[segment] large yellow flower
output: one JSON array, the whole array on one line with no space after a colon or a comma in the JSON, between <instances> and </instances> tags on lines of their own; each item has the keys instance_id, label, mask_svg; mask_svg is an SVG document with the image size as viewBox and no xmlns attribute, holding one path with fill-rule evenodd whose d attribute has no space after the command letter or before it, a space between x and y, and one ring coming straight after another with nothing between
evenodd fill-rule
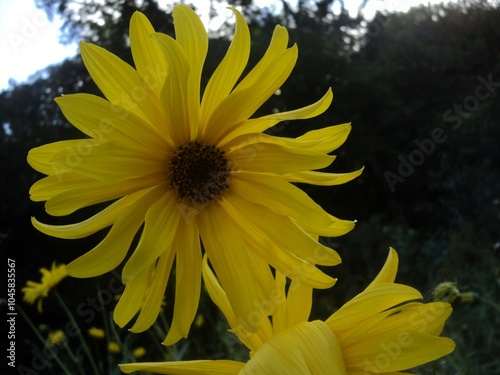
<instances>
[{"instance_id":1,"label":"large yellow flower","mask_svg":"<svg viewBox=\"0 0 500 375\"><path fill-rule=\"evenodd\" d=\"M42 312L42 300L47 297L49 292L63 279L68 276L66 265L62 264L58 265L54 262L49 270L44 267L39 270L42 275L40 283L28 280L26 286L21 289L24 295L23 300L28 303L31 304L38 300L37 308L40 313Z\"/></svg>"},{"instance_id":2,"label":"large yellow flower","mask_svg":"<svg viewBox=\"0 0 500 375\"><path fill-rule=\"evenodd\" d=\"M312 303L312 289L296 280L292 281L286 293L286 277L278 273L275 282L275 290L267 305L275 310L270 319L259 311L255 311L255 320L263 320L255 333L249 332L238 321L224 291L205 262L203 266L204 276L210 295L225 315L233 331L251 351L248 363L227 360L211 361L158 362L127 364L121 365L121 370L127 373L140 370L162 374L261 375L320 375L403 374L398 372L432 361L452 352L455 346L452 340L439 336L446 320L453 310L447 302L425 303L411 302L423 298L418 291L408 286L394 283L398 265L397 253L391 249L385 265L372 283L361 293L348 302L326 320L307 321Z\"/></svg>"},{"instance_id":3,"label":"large yellow flower","mask_svg":"<svg viewBox=\"0 0 500 375\"><path fill-rule=\"evenodd\" d=\"M61 226L45 224L33 219L34 226L46 234L66 239L81 238L111 226L106 238L93 249L68 265L68 273L75 277L92 277L112 270L124 260L136 234L140 232L139 242L125 264L122 273L125 290L115 310L114 319L122 327L139 314L131 330L135 332L146 330L157 317L174 258L176 262L176 293L173 322L165 343L172 343L187 335L198 306L201 281L202 245L240 320L246 323L256 304L268 298L274 286L272 267L292 278L317 288L329 288L336 280L321 272L315 265L336 265L341 260L335 251L318 243L318 236L339 236L353 229L354 222L340 220L327 213L290 181L332 186L354 179L362 171L340 174L325 173L314 171L329 166L335 157L327 154L344 142L350 130L349 124L311 131L296 139L272 136L261 133L281 121L310 118L325 112L332 100L331 89L316 103L303 108L256 118L249 118L285 81L297 60L297 46L288 47L288 35L285 27L277 26L265 55L245 77L240 77L248 61L250 42L248 26L240 13L234 9L236 24L234 37L225 56L211 77L201 98L200 81L208 46L207 34L198 16L189 7L177 6L173 11L176 39L155 32L146 17L138 12L133 15L130 26L130 41L135 69L99 46L81 43L81 54L89 73L106 98L85 94L66 95L55 99L66 118L90 138L51 143L31 150L27 158L32 167L48 176L33 185L30 192L34 201L46 201L46 211L53 216L64 216L84 207L107 201L113 201L106 209L82 222Z\"/></svg>"}]
</instances>

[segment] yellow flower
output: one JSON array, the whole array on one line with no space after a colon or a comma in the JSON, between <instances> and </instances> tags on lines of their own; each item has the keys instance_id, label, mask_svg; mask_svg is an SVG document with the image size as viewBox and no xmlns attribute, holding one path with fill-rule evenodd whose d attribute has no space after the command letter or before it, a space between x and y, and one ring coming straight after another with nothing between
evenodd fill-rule
<instances>
[{"instance_id":1,"label":"yellow flower","mask_svg":"<svg viewBox=\"0 0 500 375\"><path fill-rule=\"evenodd\" d=\"M134 349L132 353L133 357L137 359L143 357L146 353L146 349L143 347L138 347Z\"/></svg>"},{"instance_id":2,"label":"yellow flower","mask_svg":"<svg viewBox=\"0 0 500 375\"><path fill-rule=\"evenodd\" d=\"M88 331L89 336L94 337L92 338L103 339L105 336L105 331L102 329L94 327L90 327Z\"/></svg>"},{"instance_id":3,"label":"yellow flower","mask_svg":"<svg viewBox=\"0 0 500 375\"><path fill-rule=\"evenodd\" d=\"M344 142L350 130L349 123L311 131L295 139L268 135L261 132L283 121L311 118L323 113L329 106L333 97L331 90L316 102L303 108L256 118L249 118L285 82L296 62L297 46L288 47L288 31L280 25L275 28L268 50L254 68L244 77L240 77L247 63L251 46L248 27L242 15L233 8L236 19L235 34L228 51L211 77L201 99L200 80L208 46L207 33L195 12L186 6L176 6L173 11L176 39L156 32L144 15L136 11L131 20L130 40L135 69L114 55L95 45L81 43L81 54L89 73L106 98L85 94L64 95L56 100L66 118L90 138L58 142L32 149L28 156L29 165L48 176L33 185L30 191L32 201L46 201L46 210L50 215L65 216L83 207L113 200L107 208L82 222L61 226L42 223L33 218L33 225L45 234L68 239L84 237L111 226L106 238L93 249L68 265L69 275L76 277L93 277L113 270L124 260L137 232L141 231L140 240L123 267L124 292L114 312L114 320L122 327L138 315L131 332L145 331L157 318L174 258L176 271L174 317L165 344L171 344L187 336L198 307L201 284L202 245L238 316L246 322L256 305L268 298L273 288L273 268L314 288L330 288L336 280L322 272L315 265L337 265L341 260L335 251L318 243L318 236L340 236L351 230L355 222L339 220L326 212L292 182L328 185L345 183L359 175L361 171L337 174L314 171L329 166L335 158L330 153Z\"/></svg>"},{"instance_id":4,"label":"yellow flower","mask_svg":"<svg viewBox=\"0 0 500 375\"><path fill-rule=\"evenodd\" d=\"M59 344L64 342L66 338L65 334L63 330L57 330L49 333L46 341L49 346L55 346Z\"/></svg>"},{"instance_id":5,"label":"yellow flower","mask_svg":"<svg viewBox=\"0 0 500 375\"><path fill-rule=\"evenodd\" d=\"M37 308L40 313L42 312L42 302L43 298L47 297L50 290L51 290L63 279L67 276L66 265L62 264L57 266L54 261L50 270L41 267L40 271L42 274L41 282L39 283L32 281L27 281L26 287L22 288L24 295L23 300L32 305L37 299L38 301Z\"/></svg>"},{"instance_id":6,"label":"yellow flower","mask_svg":"<svg viewBox=\"0 0 500 375\"><path fill-rule=\"evenodd\" d=\"M312 303L312 289L297 280L292 281L286 294L286 278L277 272L274 298L267 304L275 306L271 319L256 311L254 320L263 319L255 333L249 332L238 321L222 288L205 262L203 267L204 275L210 295L225 315L233 331L251 351L248 363L227 360L215 361L194 361L127 364L121 365L121 370L127 373L141 370L163 374L199 374L202 369L206 374L299 375L325 375L334 374L343 375L388 373L393 374L434 360L452 352L455 346L452 340L439 336L446 320L451 313L451 306L445 302L419 303L414 301L423 298L418 291L408 286L394 283L398 262L397 253L391 248L385 265L372 283L361 293L348 302L326 320L307 321Z\"/></svg>"},{"instance_id":7,"label":"yellow flower","mask_svg":"<svg viewBox=\"0 0 500 375\"><path fill-rule=\"evenodd\" d=\"M195 319L194 323L196 327L200 327L203 326L204 322L204 318L202 314L198 314Z\"/></svg>"},{"instance_id":8,"label":"yellow flower","mask_svg":"<svg viewBox=\"0 0 500 375\"><path fill-rule=\"evenodd\" d=\"M119 344L115 342L109 342L108 345L108 349L110 353L120 353L121 350Z\"/></svg>"}]
</instances>

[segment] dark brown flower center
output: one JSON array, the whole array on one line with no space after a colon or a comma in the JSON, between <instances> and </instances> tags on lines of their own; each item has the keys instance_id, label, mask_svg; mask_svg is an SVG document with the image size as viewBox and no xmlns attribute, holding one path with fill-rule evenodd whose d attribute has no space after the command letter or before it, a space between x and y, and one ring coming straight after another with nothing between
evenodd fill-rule
<instances>
[{"instance_id":1,"label":"dark brown flower center","mask_svg":"<svg viewBox=\"0 0 500 375\"><path fill-rule=\"evenodd\" d=\"M220 195L228 186L228 182L230 169L224 152L212 145L203 144L196 141L192 141L179 147L175 152L170 161L169 168L169 174L171 182L171 186L176 189L179 198L184 199L189 198L194 204L203 204Z\"/></svg>"}]
</instances>

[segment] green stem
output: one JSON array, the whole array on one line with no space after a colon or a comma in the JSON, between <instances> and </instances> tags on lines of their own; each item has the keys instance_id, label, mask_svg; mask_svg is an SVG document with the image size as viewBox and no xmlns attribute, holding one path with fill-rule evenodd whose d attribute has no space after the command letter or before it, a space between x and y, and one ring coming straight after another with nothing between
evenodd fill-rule
<instances>
[{"instance_id":1,"label":"green stem","mask_svg":"<svg viewBox=\"0 0 500 375\"><path fill-rule=\"evenodd\" d=\"M78 328L78 337L85 353L86 353L93 371L95 375L99 375L99 372L93 358L88 346L71 312L67 307L60 295L56 291L54 293L60 304L63 309L68 317L74 328Z\"/></svg>"},{"instance_id":2,"label":"green stem","mask_svg":"<svg viewBox=\"0 0 500 375\"><path fill-rule=\"evenodd\" d=\"M481 297L480 301L484 302L489 305L496 309L499 313L500 311L500 306L497 304L489 300L482 298Z\"/></svg>"},{"instance_id":3,"label":"green stem","mask_svg":"<svg viewBox=\"0 0 500 375\"><path fill-rule=\"evenodd\" d=\"M35 334L42 343L45 348L50 351L50 347L47 344L45 339L43 338L38 329L29 318L28 316L21 307L22 306L16 305L16 307L24 318ZM54 356L55 360L62 369L66 375L72 375L72 373L60 359L58 356Z\"/></svg>"}]
</instances>

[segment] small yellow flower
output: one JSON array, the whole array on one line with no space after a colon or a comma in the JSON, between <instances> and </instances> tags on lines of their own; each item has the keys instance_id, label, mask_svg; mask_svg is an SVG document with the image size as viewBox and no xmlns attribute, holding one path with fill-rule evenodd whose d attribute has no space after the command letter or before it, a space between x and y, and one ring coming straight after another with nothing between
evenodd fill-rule
<instances>
[{"instance_id":1,"label":"small yellow flower","mask_svg":"<svg viewBox=\"0 0 500 375\"><path fill-rule=\"evenodd\" d=\"M134 358L138 359L142 357L146 354L146 349L142 347L138 347L133 350L132 354Z\"/></svg>"},{"instance_id":2,"label":"small yellow flower","mask_svg":"<svg viewBox=\"0 0 500 375\"><path fill-rule=\"evenodd\" d=\"M41 267L40 271L42 274L41 282L39 283L32 281L28 281L26 285L22 290L24 294L23 300L31 305L38 299L37 308L40 313L42 312L42 302L45 297L47 297L49 292L63 279L67 276L66 265L62 264L58 265L56 265L54 261L50 270Z\"/></svg>"},{"instance_id":3,"label":"small yellow flower","mask_svg":"<svg viewBox=\"0 0 500 375\"><path fill-rule=\"evenodd\" d=\"M455 346L452 340L439 336L446 320L451 313L451 305L443 302L425 303L412 302L423 297L418 291L408 286L394 283L398 262L397 253L391 248L387 261L378 275L368 287L324 321L307 321L312 303L312 288L293 279L286 294L286 278L283 274L276 273L274 299L268 301L268 308L274 310L270 318L256 310L254 316L254 323L259 327L254 333L248 330L238 321L224 292L206 262L203 266L204 276L211 297L227 318L232 330L250 350L250 359L247 363L229 360L168 362L127 364L121 365L121 370L126 373L142 370L162 374L198 374L202 371L207 374L272 375L355 375L362 374L371 375L383 373L392 374L432 361L452 352Z\"/></svg>"},{"instance_id":4,"label":"small yellow flower","mask_svg":"<svg viewBox=\"0 0 500 375\"><path fill-rule=\"evenodd\" d=\"M201 327L204 323L204 319L203 315L199 314L196 317L195 321L194 323L196 327Z\"/></svg>"},{"instance_id":5,"label":"small yellow flower","mask_svg":"<svg viewBox=\"0 0 500 375\"><path fill-rule=\"evenodd\" d=\"M177 5L173 10L176 39L156 32L146 17L138 11L131 17L130 42L135 68L96 45L81 43L82 59L92 78L107 99L84 93L60 96L56 101L66 118L89 138L55 142L29 151L28 161L32 167L48 176L33 184L30 193L32 201L45 201L48 214L63 216L90 205L112 201L107 208L82 222L66 225L48 225L32 219L34 226L45 234L67 239L84 237L109 227L107 237L93 249L68 265L69 275L76 277L93 277L113 270L125 259L137 232L141 232L139 242L124 265L122 273L125 289L114 313L115 322L122 327L137 317L131 332L142 332L152 325L160 312L162 298L175 259L175 298L173 320L164 344L173 344L187 335L197 312L201 287L202 248L206 253L238 316L244 321L269 298L273 288L274 269L315 288L330 288L336 280L321 271L316 265L333 266L341 262L335 251L319 243L318 236L335 237L347 233L355 226L353 221L340 220L326 212L293 183L305 183L324 186L342 184L358 176L362 170L338 174L317 171L329 166L335 158L331 153L345 141L351 128L350 123L310 131L295 139L262 133L280 122L317 117L328 108L333 98L331 88L318 101L302 108L252 118L263 103L285 83L297 60L297 45L289 46L288 32L283 26L276 26L268 49L255 67L242 77L248 61L251 44L249 28L243 16L232 7L236 20L235 33L227 53L209 80L201 96L201 79L208 48L208 35L199 17L187 6Z\"/></svg>"},{"instance_id":6,"label":"small yellow flower","mask_svg":"<svg viewBox=\"0 0 500 375\"><path fill-rule=\"evenodd\" d=\"M120 353L121 350L119 344L115 342L109 342L108 345L108 349L110 353Z\"/></svg>"},{"instance_id":7,"label":"small yellow flower","mask_svg":"<svg viewBox=\"0 0 500 375\"><path fill-rule=\"evenodd\" d=\"M49 333L46 341L49 346L55 346L65 341L66 337L64 331L62 330L57 330Z\"/></svg>"},{"instance_id":8,"label":"small yellow flower","mask_svg":"<svg viewBox=\"0 0 500 375\"><path fill-rule=\"evenodd\" d=\"M102 329L94 327L90 327L88 331L89 336L90 336L97 339L103 339L105 336L105 331Z\"/></svg>"}]
</instances>

